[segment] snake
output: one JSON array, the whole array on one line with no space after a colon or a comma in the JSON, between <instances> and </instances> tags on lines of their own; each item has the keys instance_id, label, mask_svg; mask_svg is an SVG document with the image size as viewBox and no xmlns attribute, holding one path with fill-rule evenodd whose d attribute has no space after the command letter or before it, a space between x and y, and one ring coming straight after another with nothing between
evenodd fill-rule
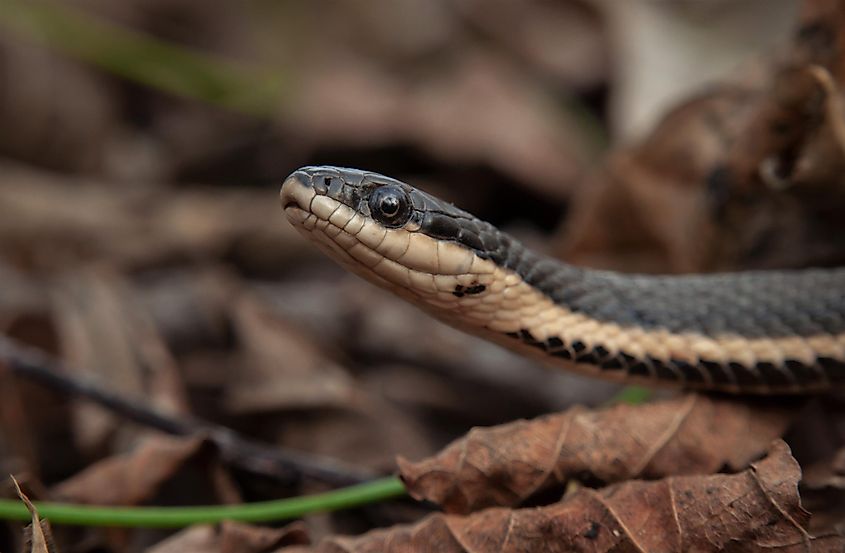
<instances>
[{"instance_id":1,"label":"snake","mask_svg":"<svg viewBox=\"0 0 845 553\"><path fill-rule=\"evenodd\" d=\"M523 354L584 374L629 383L743 394L798 394L821 393L845 387L845 267L666 275L624 273L577 266L533 251L499 228L407 183L373 172L329 166L307 166L293 172L281 185L280 198L287 220L341 266L390 291L455 328L487 339Z\"/></svg>"}]
</instances>

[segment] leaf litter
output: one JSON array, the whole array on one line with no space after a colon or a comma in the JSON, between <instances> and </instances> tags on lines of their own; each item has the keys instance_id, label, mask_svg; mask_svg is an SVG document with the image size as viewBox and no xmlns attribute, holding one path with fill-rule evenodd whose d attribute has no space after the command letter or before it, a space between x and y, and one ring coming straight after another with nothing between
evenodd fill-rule
<instances>
[{"instance_id":1,"label":"leaf litter","mask_svg":"<svg viewBox=\"0 0 845 553\"><path fill-rule=\"evenodd\" d=\"M259 26L235 6L222 9L194 0L110 3L85 2L123 24L237 58L253 56L278 63L298 90L280 101L278 121L257 122L123 82L6 35L0 37L3 127L0 131L0 329L62 358L92 378L175 417L200 417L276 446L317 453L370 469L390 471L394 454L411 492L446 511L421 518L429 509L400 503L318 517L278 529L229 524L193 527L169 537L149 531L60 531L57 542L67 551L302 551L313 538L317 551L453 550L458 551L842 551L842 496L839 424L831 411L806 409L794 402L662 394L654 404L590 409L615 394L616 388L566 375L552 376L418 315L326 264L284 221L273 198L280 178L294 166L327 162L363 166L426 184L438 182L445 195L537 245L545 239L529 225L539 209L569 208L565 234L548 248L585 264L651 272L833 264L841 262L843 135L841 40L845 10L835 1L807 0L791 52L744 78L707 89L669 113L646 140L614 149L601 169L582 180L597 143L577 113L592 113L611 80L612 38L598 13L582 2L462 2L454 7L415 0L268 7ZM201 435L168 439L92 406L45 391L0 366L0 469L22 475L35 496L104 504L233 503L322 491L327 483L312 477L259 478L232 462ZM778 438L785 435L808 475L799 489L799 466ZM0 549L11 549L18 528L0 529ZM500 424L517 417L532 419L475 430L435 453L471 426ZM60 97L44 81L58 78L68 83ZM795 435L826 443L808 448Z\"/></svg>"},{"instance_id":2,"label":"leaf litter","mask_svg":"<svg viewBox=\"0 0 845 553\"><path fill-rule=\"evenodd\" d=\"M810 516L801 506L798 494L798 484L801 472L785 443L776 440L771 446L767 456L740 473L699 476L676 476L650 482L634 480L608 486L599 490L582 488L549 506L524 509L491 508L468 515L433 514L414 525L373 532L357 538L329 538L310 550L318 552L423 551L464 552L599 551L841 551L845 544L841 536L832 535L813 537L806 531Z\"/></svg>"},{"instance_id":3,"label":"leaf litter","mask_svg":"<svg viewBox=\"0 0 845 553\"><path fill-rule=\"evenodd\" d=\"M772 440L781 436L795 415L795 406L763 404L693 394L639 406L621 405L598 411L579 407L530 421L520 421L490 428L476 428L432 458L415 463L399 458L400 474L413 497L435 502L451 513L464 513L492 506L516 506L543 489L579 478L608 483L642 478L652 479L675 475L709 474L723 469L738 470L762 455Z\"/></svg>"}]
</instances>

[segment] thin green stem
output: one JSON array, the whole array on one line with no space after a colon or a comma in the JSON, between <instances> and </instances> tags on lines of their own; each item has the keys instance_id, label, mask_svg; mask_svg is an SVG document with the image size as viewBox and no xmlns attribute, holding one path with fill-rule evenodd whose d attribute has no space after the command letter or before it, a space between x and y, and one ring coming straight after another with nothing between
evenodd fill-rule
<instances>
[{"instance_id":1,"label":"thin green stem","mask_svg":"<svg viewBox=\"0 0 845 553\"><path fill-rule=\"evenodd\" d=\"M54 524L86 526L102 526L172 528L188 526L194 524L210 524L228 520L244 522L276 521L297 518L310 513L340 510L404 496L407 491L398 477L388 477L365 483L318 494L278 500L237 505L176 507L110 507L44 502L33 502L40 516ZM0 519L29 521L32 516L19 500L0 500Z\"/></svg>"}]
</instances>

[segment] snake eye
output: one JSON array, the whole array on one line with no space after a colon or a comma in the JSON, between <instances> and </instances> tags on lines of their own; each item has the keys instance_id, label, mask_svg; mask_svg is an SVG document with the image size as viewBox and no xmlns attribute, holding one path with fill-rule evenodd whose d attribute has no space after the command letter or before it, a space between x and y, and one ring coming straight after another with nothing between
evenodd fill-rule
<instances>
[{"instance_id":1,"label":"snake eye","mask_svg":"<svg viewBox=\"0 0 845 553\"><path fill-rule=\"evenodd\" d=\"M406 194L400 187L393 185L385 185L375 190L371 195L369 199L370 212L373 218L383 225L389 227L398 227L404 225L410 217L411 212L409 199Z\"/></svg>"}]
</instances>

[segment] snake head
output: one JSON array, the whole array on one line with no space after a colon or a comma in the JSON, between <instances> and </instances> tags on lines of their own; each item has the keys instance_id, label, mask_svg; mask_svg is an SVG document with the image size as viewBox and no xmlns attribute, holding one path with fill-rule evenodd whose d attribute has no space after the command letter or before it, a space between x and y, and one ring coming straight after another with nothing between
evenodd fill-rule
<instances>
[{"instance_id":1,"label":"snake head","mask_svg":"<svg viewBox=\"0 0 845 553\"><path fill-rule=\"evenodd\" d=\"M500 233L492 226L459 209L408 184L376 173L328 166L300 168L287 178L281 188L281 201L289 221L303 234L314 241L325 252L343 266L368 279L403 295L412 294L440 301L466 295L466 289L480 294L485 287L483 282L495 267L490 258L504 248Z\"/></svg>"}]
</instances>

